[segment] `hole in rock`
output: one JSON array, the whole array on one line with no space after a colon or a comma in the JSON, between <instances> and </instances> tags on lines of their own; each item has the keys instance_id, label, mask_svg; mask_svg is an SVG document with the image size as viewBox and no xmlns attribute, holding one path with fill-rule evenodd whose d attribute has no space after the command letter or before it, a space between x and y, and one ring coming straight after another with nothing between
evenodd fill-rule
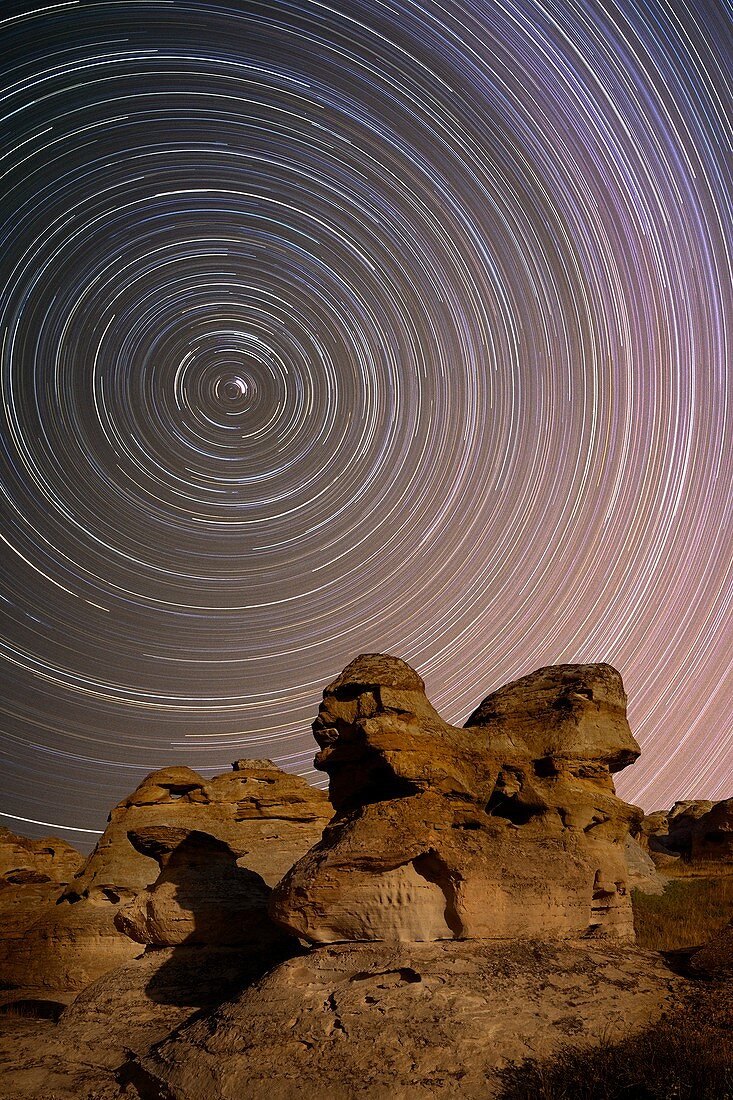
<instances>
[{"instance_id":1,"label":"hole in rock","mask_svg":"<svg viewBox=\"0 0 733 1100\"><path fill-rule=\"evenodd\" d=\"M486 811L490 816L504 818L519 826L526 824L534 817L541 813L541 809L535 806L520 803L516 795L508 796L499 791L494 791L487 804Z\"/></svg>"},{"instance_id":2,"label":"hole in rock","mask_svg":"<svg viewBox=\"0 0 733 1100\"><path fill-rule=\"evenodd\" d=\"M201 790L200 786L196 784L162 784L163 789L167 791L169 797L173 800L177 800L187 795L196 790Z\"/></svg>"},{"instance_id":3,"label":"hole in rock","mask_svg":"<svg viewBox=\"0 0 733 1100\"><path fill-rule=\"evenodd\" d=\"M441 858L432 850L413 860L412 864L416 872L428 882L437 885L445 900L445 908L443 916L448 930L452 933L454 938L460 938L463 934L463 925L457 909L457 903L455 877Z\"/></svg>"}]
</instances>

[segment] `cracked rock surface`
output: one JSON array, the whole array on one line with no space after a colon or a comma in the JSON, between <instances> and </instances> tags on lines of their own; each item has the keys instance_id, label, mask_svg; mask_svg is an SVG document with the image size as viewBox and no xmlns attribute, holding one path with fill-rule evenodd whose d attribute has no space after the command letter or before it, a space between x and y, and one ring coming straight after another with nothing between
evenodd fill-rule
<instances>
[{"instance_id":1,"label":"cracked rock surface","mask_svg":"<svg viewBox=\"0 0 733 1100\"><path fill-rule=\"evenodd\" d=\"M546 1058L561 1046L581 1049L628 1034L659 1016L680 982L654 955L607 941L451 942L445 943L353 944L325 947L286 962L207 1019L195 1021L139 1059L139 1081L171 1100L242 1100L264 1096L271 1100L320 1097L343 1100L358 1096L404 1100L414 1097L455 1096L485 1100L498 1094L498 1070L527 1057Z\"/></svg>"}]
</instances>

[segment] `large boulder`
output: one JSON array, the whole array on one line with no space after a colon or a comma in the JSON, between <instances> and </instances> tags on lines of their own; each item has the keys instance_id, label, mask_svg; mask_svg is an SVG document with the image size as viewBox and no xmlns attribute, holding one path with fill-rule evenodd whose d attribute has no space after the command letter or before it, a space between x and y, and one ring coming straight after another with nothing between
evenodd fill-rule
<instances>
[{"instance_id":1,"label":"large boulder","mask_svg":"<svg viewBox=\"0 0 733 1100\"><path fill-rule=\"evenodd\" d=\"M402 660L384 655L361 655L326 689L313 732L321 749L314 763L329 775L331 800L337 813L318 844L294 866L274 892L270 910L281 925L316 944L352 940L424 940L572 935L594 932L633 937L625 848L630 826L640 822L642 812L616 798L611 775L640 754L625 717L625 695L619 674L608 665L559 666L541 670L491 694L461 729L445 722L426 699L422 678Z\"/></svg>"},{"instance_id":2,"label":"large boulder","mask_svg":"<svg viewBox=\"0 0 733 1100\"><path fill-rule=\"evenodd\" d=\"M162 827L180 839L196 833L208 836L209 856L218 843L233 868L238 859L241 866L234 871L235 881L262 879L258 905L290 865L318 840L332 810L324 793L312 788L301 778L287 774L268 761L236 761L231 772L207 780L187 767L171 767L154 772L112 810L105 832L82 868L63 890L55 905L43 910L14 945L1 975L8 985L41 987L53 990L79 990L107 972L139 956L142 946L114 924L117 913L156 880L162 871L152 849L130 839ZM188 887L194 892L202 890L200 867L205 858L199 850L192 873L198 885ZM160 898L172 889L170 882L161 885ZM176 874L183 875L183 863L178 863ZM190 841L181 856L192 853ZM169 943L171 932L159 934Z\"/></svg>"}]
</instances>

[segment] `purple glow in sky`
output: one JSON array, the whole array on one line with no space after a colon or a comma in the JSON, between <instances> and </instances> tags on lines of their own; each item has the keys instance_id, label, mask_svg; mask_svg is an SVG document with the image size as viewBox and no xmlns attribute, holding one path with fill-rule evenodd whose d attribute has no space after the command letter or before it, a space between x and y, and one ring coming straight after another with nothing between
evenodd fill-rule
<instances>
[{"instance_id":1,"label":"purple glow in sky","mask_svg":"<svg viewBox=\"0 0 733 1100\"><path fill-rule=\"evenodd\" d=\"M107 809L152 769L176 761L212 775L242 755L265 756L317 783L310 726L323 687L359 651L391 652L417 667L440 713L459 723L497 686L547 663L606 660L622 671L643 758L619 778L620 794L650 810L683 798L733 795L731 689L733 560L731 354L730 10L725 4L595 0L326 3L72 0L49 6L9 2L0 13L3 118L0 312L3 586L2 670L3 824L38 835L53 829L76 841L102 829Z\"/></svg>"}]
</instances>

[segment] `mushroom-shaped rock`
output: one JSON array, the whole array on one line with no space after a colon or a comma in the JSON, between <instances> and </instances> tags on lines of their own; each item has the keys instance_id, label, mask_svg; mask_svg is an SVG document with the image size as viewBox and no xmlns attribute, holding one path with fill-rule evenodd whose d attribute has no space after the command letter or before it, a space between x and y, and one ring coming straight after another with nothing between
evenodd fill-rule
<instances>
[{"instance_id":1,"label":"mushroom-shaped rock","mask_svg":"<svg viewBox=\"0 0 733 1100\"><path fill-rule=\"evenodd\" d=\"M606 771L615 772L634 762L640 754L640 749L631 732L626 715L627 700L620 674L611 666L602 664L561 665L542 668L499 689L488 696L466 722L466 727L482 727L491 731L493 746L505 745L509 755L515 743L534 759L566 760L598 765L597 776L605 780Z\"/></svg>"},{"instance_id":2,"label":"mushroom-shaped rock","mask_svg":"<svg viewBox=\"0 0 733 1100\"><path fill-rule=\"evenodd\" d=\"M274 891L270 909L278 923L316 943L378 939L513 938L537 934L568 935L596 931L624 937L633 936L625 847L631 825L640 821L642 812L616 798L610 773L639 755L625 717L625 697L619 675L607 665L562 666L537 672L490 695L463 730L446 723L427 700L420 676L400 659L380 655L362 655L326 689L313 732L321 748L315 765L329 774L331 799L338 813L318 844L298 862Z\"/></svg>"},{"instance_id":3,"label":"mushroom-shaped rock","mask_svg":"<svg viewBox=\"0 0 733 1100\"><path fill-rule=\"evenodd\" d=\"M493 763L485 754L477 753L462 731L446 723L427 700L422 679L409 665L396 657L368 654L357 657L326 690L312 730L321 750L315 758L316 767L329 774L329 798L337 811L427 791L439 791L472 803L490 793L496 773L492 774Z\"/></svg>"},{"instance_id":4,"label":"mushroom-shaped rock","mask_svg":"<svg viewBox=\"0 0 733 1100\"><path fill-rule=\"evenodd\" d=\"M241 860L250 874L270 887L318 840L333 811L324 792L311 788L303 779L285 773L270 761L240 761L227 773L207 780L186 766L167 767L149 775L111 811L105 832L79 872L70 881L56 904L39 912L4 962L0 951L0 977L11 985L33 985L58 990L81 989L101 975L139 955L141 947L115 925L115 914L158 878L160 869L154 849L132 843L130 837L160 827L187 835L198 831L223 844L233 855L222 857L221 862Z\"/></svg>"}]
</instances>

